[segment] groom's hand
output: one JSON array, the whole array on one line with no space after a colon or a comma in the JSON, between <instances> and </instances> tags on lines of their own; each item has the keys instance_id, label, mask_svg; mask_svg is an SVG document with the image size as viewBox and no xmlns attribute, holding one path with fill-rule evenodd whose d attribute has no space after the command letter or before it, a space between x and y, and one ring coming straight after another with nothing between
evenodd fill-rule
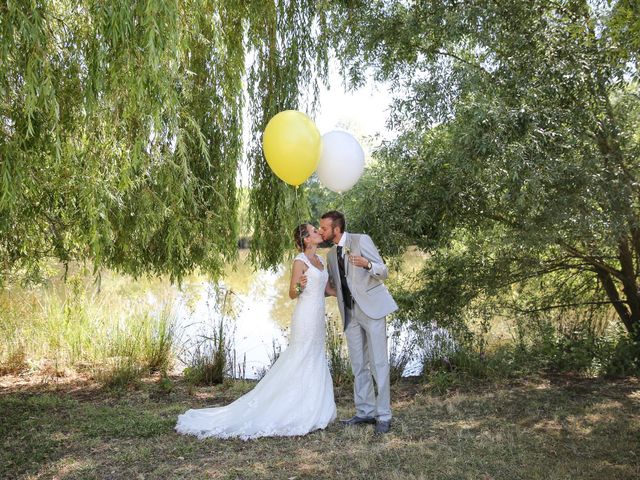
<instances>
[{"instance_id":1,"label":"groom's hand","mask_svg":"<svg viewBox=\"0 0 640 480\"><path fill-rule=\"evenodd\" d=\"M364 257L356 255L349 255L349 261L352 265L363 268L369 269L370 262Z\"/></svg>"}]
</instances>

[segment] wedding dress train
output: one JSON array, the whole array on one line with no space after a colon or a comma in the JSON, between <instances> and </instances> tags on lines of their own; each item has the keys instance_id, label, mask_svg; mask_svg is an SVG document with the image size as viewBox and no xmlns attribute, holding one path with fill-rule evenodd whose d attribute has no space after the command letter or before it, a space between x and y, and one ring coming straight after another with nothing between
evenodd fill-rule
<instances>
[{"instance_id":1,"label":"wedding dress train","mask_svg":"<svg viewBox=\"0 0 640 480\"><path fill-rule=\"evenodd\" d=\"M289 345L254 389L227 406L214 408L192 409L179 416L176 428L177 433L194 435L200 438L212 437L223 438L240 438L244 440L267 436L290 436L303 435L317 429L325 428L336 416L333 388L325 351L325 302L324 291L328 276L326 269L321 270L314 266L303 253L295 257L309 267L306 272L307 284L296 304L291 323Z\"/></svg>"}]
</instances>

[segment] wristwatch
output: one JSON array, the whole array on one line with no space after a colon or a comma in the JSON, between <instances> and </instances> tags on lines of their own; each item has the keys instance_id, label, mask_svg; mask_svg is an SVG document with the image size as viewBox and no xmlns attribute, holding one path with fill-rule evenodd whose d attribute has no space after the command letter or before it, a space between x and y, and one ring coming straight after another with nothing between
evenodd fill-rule
<instances>
[{"instance_id":1,"label":"wristwatch","mask_svg":"<svg viewBox=\"0 0 640 480\"><path fill-rule=\"evenodd\" d=\"M368 271L370 271L372 269L372 265L371 261L368 261L368 263L366 267L364 268Z\"/></svg>"}]
</instances>

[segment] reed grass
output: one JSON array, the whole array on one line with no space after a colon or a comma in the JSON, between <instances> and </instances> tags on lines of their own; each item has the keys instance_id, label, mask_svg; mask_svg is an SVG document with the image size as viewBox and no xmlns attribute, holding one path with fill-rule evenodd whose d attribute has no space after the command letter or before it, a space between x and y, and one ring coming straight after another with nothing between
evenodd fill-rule
<instances>
[{"instance_id":1,"label":"reed grass","mask_svg":"<svg viewBox=\"0 0 640 480\"><path fill-rule=\"evenodd\" d=\"M334 384L337 388L353 385L353 376L344 334L341 320L332 315L326 315L326 338L325 342L330 371Z\"/></svg>"},{"instance_id":2,"label":"reed grass","mask_svg":"<svg viewBox=\"0 0 640 480\"><path fill-rule=\"evenodd\" d=\"M255 370L255 376L257 380L262 379L279 358L282 351L282 345L274 338L271 343L271 351L267 353L268 355L269 361L268 365L265 365Z\"/></svg>"},{"instance_id":3,"label":"reed grass","mask_svg":"<svg viewBox=\"0 0 640 480\"><path fill-rule=\"evenodd\" d=\"M208 320L202 324L200 332L192 339L183 344L180 359L185 366L183 373L187 381L192 385L208 385L221 384L227 377L231 378L236 374L236 370L243 371L246 367L237 365L234 343L233 324L237 314L233 306L232 291L220 288L215 293L215 300L210 310Z\"/></svg>"},{"instance_id":4,"label":"reed grass","mask_svg":"<svg viewBox=\"0 0 640 480\"><path fill-rule=\"evenodd\" d=\"M130 383L151 372L166 372L171 366L175 341L175 317L170 306L166 306L155 313L150 313L146 307L121 303L109 295L101 294L84 283L82 277L73 277L65 284L56 288L24 289L8 289L0 292L0 331L4 340L0 345L0 373L43 373L54 376L62 376L72 372L88 373L104 384L110 386L120 386Z\"/></svg>"}]
</instances>

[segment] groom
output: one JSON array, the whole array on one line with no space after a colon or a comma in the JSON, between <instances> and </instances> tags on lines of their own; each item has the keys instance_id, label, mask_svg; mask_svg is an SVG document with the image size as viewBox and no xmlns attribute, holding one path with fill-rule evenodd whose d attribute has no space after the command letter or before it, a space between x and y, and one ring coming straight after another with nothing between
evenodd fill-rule
<instances>
[{"instance_id":1,"label":"groom","mask_svg":"<svg viewBox=\"0 0 640 480\"><path fill-rule=\"evenodd\" d=\"M375 432L380 434L389 432L391 420L390 395L390 381L385 316L395 311L398 307L382 282L388 275L388 270L369 236L364 234L353 234L345 231L345 217L340 211L330 211L322 215L320 222L320 232L324 240L334 244L328 255L328 270L331 282L336 288L339 309L343 320L354 379L354 397L356 409L356 415L342 423L349 425L376 423ZM377 386L377 397L374 392L372 374Z\"/></svg>"}]
</instances>

